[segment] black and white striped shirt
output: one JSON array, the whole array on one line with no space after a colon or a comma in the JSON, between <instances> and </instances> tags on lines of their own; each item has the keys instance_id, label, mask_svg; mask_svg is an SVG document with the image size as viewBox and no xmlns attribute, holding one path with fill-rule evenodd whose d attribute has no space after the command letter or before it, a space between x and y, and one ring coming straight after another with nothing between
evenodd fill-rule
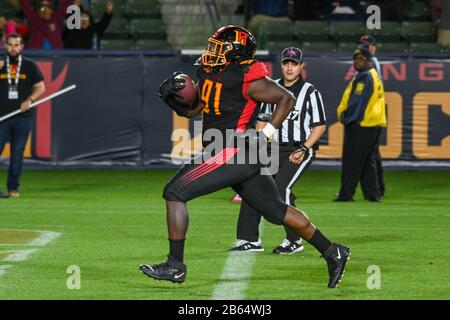
<instances>
[{"instance_id":1,"label":"black and white striped shirt","mask_svg":"<svg viewBox=\"0 0 450 320\"><path fill-rule=\"evenodd\" d=\"M311 84L300 79L290 87L284 86L282 79L277 79L277 83L284 87L293 93L297 100L296 104L294 108L287 117L283 123L281 128L277 130L274 135L274 141L282 143L286 143L305 142L309 136L313 127L326 124L326 120L323 102L320 92ZM271 116L272 114L276 107L277 106L269 103L262 103L260 107L260 112Z\"/></svg>"}]
</instances>

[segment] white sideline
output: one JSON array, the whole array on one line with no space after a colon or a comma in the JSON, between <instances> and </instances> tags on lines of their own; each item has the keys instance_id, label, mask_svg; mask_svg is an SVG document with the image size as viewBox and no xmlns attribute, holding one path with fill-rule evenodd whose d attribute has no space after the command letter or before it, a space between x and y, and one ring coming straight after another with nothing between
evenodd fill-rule
<instances>
[{"instance_id":1,"label":"white sideline","mask_svg":"<svg viewBox=\"0 0 450 320\"><path fill-rule=\"evenodd\" d=\"M1 260L3 261L6 262L20 262L26 260L29 256L37 251L37 249L28 249L24 250L20 250L10 251L5 251L9 253L9 252L12 253L5 258Z\"/></svg>"},{"instance_id":2,"label":"white sideline","mask_svg":"<svg viewBox=\"0 0 450 320\"><path fill-rule=\"evenodd\" d=\"M212 296L212 300L240 300L245 299L245 291L247 287L247 282L251 276L253 266L257 252L230 252L221 275L220 282L216 285ZM259 229L260 239L262 236L265 221L261 220Z\"/></svg>"},{"instance_id":3,"label":"white sideline","mask_svg":"<svg viewBox=\"0 0 450 320\"><path fill-rule=\"evenodd\" d=\"M40 236L35 238L26 245L28 246L44 246L61 236L61 233L49 231L41 231L40 230L41 234Z\"/></svg>"},{"instance_id":4,"label":"white sideline","mask_svg":"<svg viewBox=\"0 0 450 320\"><path fill-rule=\"evenodd\" d=\"M58 232L49 231L27 230L0 229L2 230L15 231L23 231L38 232L41 234L26 244L0 244L0 246L45 246L62 235ZM7 262L20 262L25 260L32 254L38 251L37 247L32 249L14 250L1 251L4 252L11 253L6 257L0 261ZM5 274L6 270L12 265L0 265L0 277Z\"/></svg>"}]
</instances>

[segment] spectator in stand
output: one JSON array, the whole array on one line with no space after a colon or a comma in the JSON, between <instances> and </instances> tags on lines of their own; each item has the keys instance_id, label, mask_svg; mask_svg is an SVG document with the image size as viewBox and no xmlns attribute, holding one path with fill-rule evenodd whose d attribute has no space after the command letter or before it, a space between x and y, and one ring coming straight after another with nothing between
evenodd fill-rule
<instances>
[{"instance_id":1,"label":"spectator in stand","mask_svg":"<svg viewBox=\"0 0 450 320\"><path fill-rule=\"evenodd\" d=\"M92 49L93 47L97 47L98 43L94 43L96 34L98 40L101 37L107 28L112 18L113 14L113 1L110 0L106 1L105 11L101 20L96 24L91 14L87 11L82 11L81 16L81 29L71 29L65 28L63 33L64 45L65 49ZM75 1L75 4L78 4L82 1Z\"/></svg>"},{"instance_id":2,"label":"spectator in stand","mask_svg":"<svg viewBox=\"0 0 450 320\"><path fill-rule=\"evenodd\" d=\"M28 48L39 49L63 49L62 32L63 23L66 15L67 7L73 3L73 0L61 0L55 12L52 2L49 0L41 0L38 5L37 12L35 12L29 0L20 0L21 2L25 17L28 21L31 32L30 40L28 44Z\"/></svg>"},{"instance_id":3,"label":"spectator in stand","mask_svg":"<svg viewBox=\"0 0 450 320\"><path fill-rule=\"evenodd\" d=\"M432 21L438 23L441 21L443 5L443 0L430 0L431 11L431 15Z\"/></svg>"},{"instance_id":4,"label":"spectator in stand","mask_svg":"<svg viewBox=\"0 0 450 320\"><path fill-rule=\"evenodd\" d=\"M294 0L293 16L293 20L321 20L321 13L323 6L323 0Z\"/></svg>"},{"instance_id":5,"label":"spectator in stand","mask_svg":"<svg viewBox=\"0 0 450 320\"><path fill-rule=\"evenodd\" d=\"M404 19L404 13L407 6L407 0L377 0L372 4L379 5L381 12L381 19L384 21L393 21L402 22Z\"/></svg>"},{"instance_id":6,"label":"spectator in stand","mask_svg":"<svg viewBox=\"0 0 450 320\"><path fill-rule=\"evenodd\" d=\"M250 8L252 12L252 15L249 22L248 27L251 32L258 34L258 28L261 23L265 21L270 22L289 22L287 0L250 0Z\"/></svg>"},{"instance_id":7,"label":"spectator in stand","mask_svg":"<svg viewBox=\"0 0 450 320\"><path fill-rule=\"evenodd\" d=\"M327 0L324 6L326 15L328 20L362 20L360 1L358 0Z\"/></svg>"}]
</instances>

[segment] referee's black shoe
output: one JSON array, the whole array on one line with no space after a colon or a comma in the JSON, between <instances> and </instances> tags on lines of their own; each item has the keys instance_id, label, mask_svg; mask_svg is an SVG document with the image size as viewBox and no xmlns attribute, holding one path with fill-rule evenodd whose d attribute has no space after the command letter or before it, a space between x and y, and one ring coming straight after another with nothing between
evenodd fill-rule
<instances>
[{"instance_id":1,"label":"referee's black shoe","mask_svg":"<svg viewBox=\"0 0 450 320\"><path fill-rule=\"evenodd\" d=\"M5 194L0 191L0 199L4 199L9 198L9 195Z\"/></svg>"},{"instance_id":2,"label":"referee's black shoe","mask_svg":"<svg viewBox=\"0 0 450 320\"><path fill-rule=\"evenodd\" d=\"M345 272L345 266L350 257L351 252L350 248L344 245L340 244L333 244L324 252L323 256L327 262L328 268L329 277L328 288L334 288L340 283Z\"/></svg>"},{"instance_id":3,"label":"referee's black shoe","mask_svg":"<svg viewBox=\"0 0 450 320\"><path fill-rule=\"evenodd\" d=\"M181 262L175 260L169 256L169 259L164 263L153 265L141 265L139 269L145 274L150 277L157 280L163 280L170 281L174 283L180 283L184 282L186 278L187 268L185 264Z\"/></svg>"},{"instance_id":4,"label":"referee's black shoe","mask_svg":"<svg viewBox=\"0 0 450 320\"><path fill-rule=\"evenodd\" d=\"M302 244L302 239L301 239L297 241L291 241L287 239L284 239L283 241L278 247L274 248L272 252L275 254L280 254L289 255L300 252L304 250L304 246Z\"/></svg>"},{"instance_id":5,"label":"referee's black shoe","mask_svg":"<svg viewBox=\"0 0 450 320\"><path fill-rule=\"evenodd\" d=\"M244 240L237 240L237 242L235 246L229 249L229 251L248 252L262 252L265 250L264 249L260 240L256 242L252 242Z\"/></svg>"}]
</instances>

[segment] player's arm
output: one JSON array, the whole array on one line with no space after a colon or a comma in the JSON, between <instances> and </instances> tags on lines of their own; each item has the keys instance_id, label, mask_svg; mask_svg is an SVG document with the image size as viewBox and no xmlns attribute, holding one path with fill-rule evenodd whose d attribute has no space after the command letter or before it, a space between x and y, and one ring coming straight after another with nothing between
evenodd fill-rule
<instances>
[{"instance_id":1,"label":"player's arm","mask_svg":"<svg viewBox=\"0 0 450 320\"><path fill-rule=\"evenodd\" d=\"M177 96L181 98L181 95L177 92L185 87L185 80L181 78L175 78L182 72L175 72L167 79L161 84L157 92L160 98L173 110L180 116L184 117L191 118L195 116L200 113L203 107L198 94L196 99L191 106L182 104L174 98Z\"/></svg>"},{"instance_id":2,"label":"player's arm","mask_svg":"<svg viewBox=\"0 0 450 320\"><path fill-rule=\"evenodd\" d=\"M262 131L270 139L276 129L281 127L283 122L296 104L296 100L293 94L279 85L274 81L266 77L253 81L250 85L247 91L247 95L252 99L256 101L263 101L268 103L277 104L277 107L273 113L270 122L268 122Z\"/></svg>"}]
</instances>

